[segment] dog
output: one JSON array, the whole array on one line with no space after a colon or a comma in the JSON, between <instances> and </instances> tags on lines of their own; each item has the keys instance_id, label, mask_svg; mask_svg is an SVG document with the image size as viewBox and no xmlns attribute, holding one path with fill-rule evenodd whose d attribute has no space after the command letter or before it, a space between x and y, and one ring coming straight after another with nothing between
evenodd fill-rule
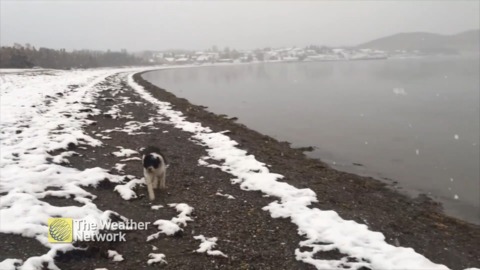
<instances>
[{"instance_id":1,"label":"dog","mask_svg":"<svg viewBox=\"0 0 480 270\"><path fill-rule=\"evenodd\" d=\"M155 198L154 189L159 188L163 190L166 189L166 174L167 162L164 156L157 147L149 146L143 152L142 160L143 166L143 171L148 191L149 198L152 202Z\"/></svg>"}]
</instances>

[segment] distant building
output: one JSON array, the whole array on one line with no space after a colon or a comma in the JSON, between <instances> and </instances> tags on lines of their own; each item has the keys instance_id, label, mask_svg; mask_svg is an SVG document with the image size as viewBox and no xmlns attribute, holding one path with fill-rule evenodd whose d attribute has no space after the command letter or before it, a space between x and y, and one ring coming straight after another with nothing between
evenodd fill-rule
<instances>
[{"instance_id":1,"label":"distant building","mask_svg":"<svg viewBox=\"0 0 480 270\"><path fill-rule=\"evenodd\" d=\"M181 58L177 58L173 61L175 61L175 64L180 64L180 65L184 64L188 64L193 62L191 61L190 60L190 59L186 57L179 57Z\"/></svg>"}]
</instances>

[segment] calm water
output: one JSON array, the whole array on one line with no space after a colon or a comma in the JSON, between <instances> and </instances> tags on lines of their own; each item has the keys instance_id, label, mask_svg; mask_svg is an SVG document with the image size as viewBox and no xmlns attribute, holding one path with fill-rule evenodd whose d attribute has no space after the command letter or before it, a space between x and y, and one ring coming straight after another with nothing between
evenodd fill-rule
<instances>
[{"instance_id":1,"label":"calm water","mask_svg":"<svg viewBox=\"0 0 480 270\"><path fill-rule=\"evenodd\" d=\"M292 142L294 146L313 146L317 149L310 155L324 161L341 170L398 181L398 187L411 194L426 193L443 203L447 213L480 224L480 195L479 170L480 158L479 111L480 73L479 58L446 58L402 59L375 61L289 63L276 63L176 69L150 72L144 75L147 80L197 104L208 106L210 111L238 117L239 121L254 129L279 139Z\"/></svg>"}]
</instances>

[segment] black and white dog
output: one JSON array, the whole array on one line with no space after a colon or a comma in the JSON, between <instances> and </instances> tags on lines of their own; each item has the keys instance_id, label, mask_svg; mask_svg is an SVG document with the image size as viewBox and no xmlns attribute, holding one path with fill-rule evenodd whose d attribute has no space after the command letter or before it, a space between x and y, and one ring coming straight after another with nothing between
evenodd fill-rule
<instances>
[{"instance_id":1,"label":"black and white dog","mask_svg":"<svg viewBox=\"0 0 480 270\"><path fill-rule=\"evenodd\" d=\"M165 176L166 178L166 169L167 167L165 158L157 147L149 146L143 151L143 155L142 159L144 176L146 183L150 201L155 199L154 189L160 188L161 189L166 189Z\"/></svg>"}]
</instances>

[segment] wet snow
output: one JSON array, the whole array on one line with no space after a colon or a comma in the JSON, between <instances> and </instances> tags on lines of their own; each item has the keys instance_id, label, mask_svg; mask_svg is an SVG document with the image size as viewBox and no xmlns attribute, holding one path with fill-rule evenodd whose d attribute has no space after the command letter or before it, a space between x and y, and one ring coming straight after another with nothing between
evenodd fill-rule
<instances>
[{"instance_id":1,"label":"wet snow","mask_svg":"<svg viewBox=\"0 0 480 270\"><path fill-rule=\"evenodd\" d=\"M206 237L202 235L197 235L199 236L194 236L194 239L202 241L199 247L195 252L200 253L206 253L207 255L214 256L220 256L225 257L229 257L219 250L214 250L214 249L217 245L218 238L216 237L206 238Z\"/></svg>"}]
</instances>

